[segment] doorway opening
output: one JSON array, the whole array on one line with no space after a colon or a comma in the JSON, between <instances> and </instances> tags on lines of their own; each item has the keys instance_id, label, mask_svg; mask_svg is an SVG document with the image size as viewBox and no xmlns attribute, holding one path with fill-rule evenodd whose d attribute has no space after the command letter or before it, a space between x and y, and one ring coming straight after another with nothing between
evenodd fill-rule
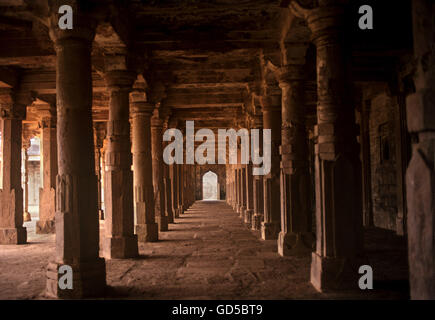
<instances>
[{"instance_id":1,"label":"doorway opening","mask_svg":"<svg viewBox=\"0 0 435 320\"><path fill-rule=\"evenodd\" d=\"M218 200L218 178L216 174L211 171L209 171L203 175L202 184L203 188L202 192L203 196L203 200Z\"/></svg>"}]
</instances>

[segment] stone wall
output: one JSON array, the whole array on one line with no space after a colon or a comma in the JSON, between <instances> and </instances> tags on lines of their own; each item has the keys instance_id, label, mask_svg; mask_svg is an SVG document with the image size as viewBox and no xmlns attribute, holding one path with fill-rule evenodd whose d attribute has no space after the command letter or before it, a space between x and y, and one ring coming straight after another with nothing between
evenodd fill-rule
<instances>
[{"instance_id":1,"label":"stone wall","mask_svg":"<svg viewBox=\"0 0 435 320\"><path fill-rule=\"evenodd\" d=\"M398 107L395 97L390 97L385 92L377 95L371 100L370 123L370 150L371 172L372 198L374 226L396 231L397 203L397 183L396 170L398 169L396 164L395 127L395 113Z\"/></svg>"}]
</instances>

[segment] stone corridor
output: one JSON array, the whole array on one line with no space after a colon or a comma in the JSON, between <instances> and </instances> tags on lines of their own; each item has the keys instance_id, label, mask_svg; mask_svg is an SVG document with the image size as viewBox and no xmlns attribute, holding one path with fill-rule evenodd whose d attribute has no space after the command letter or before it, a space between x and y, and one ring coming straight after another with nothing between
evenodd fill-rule
<instances>
[{"instance_id":1,"label":"stone corridor","mask_svg":"<svg viewBox=\"0 0 435 320\"><path fill-rule=\"evenodd\" d=\"M399 299L408 298L407 288L402 286L407 280L406 243L393 233L379 229L366 232L367 248L372 263L380 273L375 276L375 285L379 287L371 292L318 293L309 283L309 274L310 256L280 257L276 251L277 242L272 240L259 240L258 231L248 229L235 212L223 201L197 201L193 206L171 224L168 232L161 233L160 241L151 243L141 243L139 247L140 257L136 259L114 259L107 261L107 279L108 287L105 298L130 299L317 299ZM45 274L46 262L54 252L54 235L35 235L29 232L29 243L25 245L4 247L0 254L0 299L44 299ZM384 243L381 249L374 244L380 241Z\"/></svg>"},{"instance_id":2,"label":"stone corridor","mask_svg":"<svg viewBox=\"0 0 435 320\"><path fill-rule=\"evenodd\" d=\"M164 298L281 299L303 298L326 299L435 299L435 18L434 0L395 0L394 15L387 1L372 1L375 29L361 28L361 9L357 0L122 0L0 0L0 228L0 299ZM203 179L209 171L215 175L213 202L205 202L209 188ZM361 284L362 270L367 269L367 287ZM371 289L370 271L375 279Z\"/></svg>"}]
</instances>

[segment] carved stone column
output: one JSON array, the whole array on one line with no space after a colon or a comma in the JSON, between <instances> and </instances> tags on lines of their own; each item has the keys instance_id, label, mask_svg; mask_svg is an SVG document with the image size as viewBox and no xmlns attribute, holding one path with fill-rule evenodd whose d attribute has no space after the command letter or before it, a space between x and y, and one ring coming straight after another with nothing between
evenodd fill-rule
<instances>
[{"instance_id":1,"label":"carved stone column","mask_svg":"<svg viewBox=\"0 0 435 320\"><path fill-rule=\"evenodd\" d=\"M414 137L413 154L406 173L406 179L408 214L407 224L408 236L408 247L411 295L411 299L435 299L435 166L435 119L434 115L435 87L435 66L434 62L435 50L433 45L435 36L435 24L433 18L435 14L435 8L431 0L417 0L412 2L414 45L414 53L417 63L416 73L414 77L416 92L407 98L407 118L408 130Z\"/></svg>"},{"instance_id":2,"label":"carved stone column","mask_svg":"<svg viewBox=\"0 0 435 320\"><path fill-rule=\"evenodd\" d=\"M253 175L252 173L253 167L251 163L246 165L246 209L244 217L244 222L249 225L250 225L252 220L254 203L253 182Z\"/></svg>"},{"instance_id":3,"label":"carved stone column","mask_svg":"<svg viewBox=\"0 0 435 320\"><path fill-rule=\"evenodd\" d=\"M188 176L189 165L187 164L183 166L183 206L184 210L190 209L189 208L189 193L188 195L189 189L188 190L189 174Z\"/></svg>"},{"instance_id":4,"label":"carved stone column","mask_svg":"<svg viewBox=\"0 0 435 320\"><path fill-rule=\"evenodd\" d=\"M102 173L106 167L101 165L102 161L101 161L103 153L104 140L106 135L106 131L107 125L103 122L94 122L95 152L95 169L97 177L98 191L98 200L99 216L100 220L104 220L104 212L102 208L103 201L102 200L102 193L103 195L102 188ZM102 169L103 166L103 170Z\"/></svg>"},{"instance_id":5,"label":"carved stone column","mask_svg":"<svg viewBox=\"0 0 435 320\"><path fill-rule=\"evenodd\" d=\"M266 95L262 97L263 117L263 129L271 129L271 169L269 174L263 176L264 204L264 220L261 227L261 235L263 240L268 240L277 239L281 228L280 225L281 216L280 209L280 162L279 147L281 143L281 133L279 129L281 126L281 96L279 88L272 88Z\"/></svg>"},{"instance_id":6,"label":"carved stone column","mask_svg":"<svg viewBox=\"0 0 435 320\"><path fill-rule=\"evenodd\" d=\"M312 253L311 282L316 289L320 291L345 288L358 288L358 269L362 261L358 258L362 252L362 220L361 197L361 166L359 158L359 147L356 140L357 130L350 92L347 68L347 60L350 55L346 52L343 35L345 18L343 6L334 6L335 1L320 1L320 7L310 10L302 10L312 32L312 37L317 49L317 90L318 94L316 135L317 141L315 148L316 204L316 251Z\"/></svg>"},{"instance_id":7,"label":"carved stone column","mask_svg":"<svg viewBox=\"0 0 435 320\"><path fill-rule=\"evenodd\" d=\"M177 169L178 177L178 207L179 215L183 214L184 212L184 205L183 207L184 199L183 201L184 193L184 166L183 164L179 164Z\"/></svg>"},{"instance_id":8,"label":"carved stone column","mask_svg":"<svg viewBox=\"0 0 435 320\"><path fill-rule=\"evenodd\" d=\"M160 160L162 162L163 166L164 193L165 197L165 207L167 219L168 223L174 223L174 213L172 209L172 196L171 191L172 191L170 175L170 170L169 165L164 162L163 155L163 150L162 152L162 156ZM163 124L163 128L162 135L168 128L168 123L170 111L168 108L164 108L162 113L162 117L164 120ZM162 143L164 149L169 142L164 142L162 137L161 143Z\"/></svg>"},{"instance_id":9,"label":"carved stone column","mask_svg":"<svg viewBox=\"0 0 435 320\"><path fill-rule=\"evenodd\" d=\"M239 213L240 205L240 174L239 165L236 164L234 170L234 179L236 183L235 188L236 186L235 194L236 192L236 201L234 211L237 211L235 212Z\"/></svg>"},{"instance_id":10,"label":"carved stone column","mask_svg":"<svg viewBox=\"0 0 435 320\"><path fill-rule=\"evenodd\" d=\"M39 220L36 224L36 233L44 234L49 233L55 233L56 194L56 177L58 173L57 145L56 118L56 112L55 108L49 105L47 105L39 109L41 116L40 124L41 132L41 146L43 181L43 185L39 192Z\"/></svg>"},{"instance_id":11,"label":"carved stone column","mask_svg":"<svg viewBox=\"0 0 435 320\"><path fill-rule=\"evenodd\" d=\"M162 146L163 138L162 134L163 122L160 118L159 110L156 108L152 117L151 122L152 151L153 184L154 188L155 214L156 219L159 226L159 231L168 231L168 217L166 216L165 201L165 193L163 173L163 157Z\"/></svg>"},{"instance_id":12,"label":"carved stone column","mask_svg":"<svg viewBox=\"0 0 435 320\"><path fill-rule=\"evenodd\" d=\"M263 221L264 204L263 181L263 175L258 175L253 177L253 195L254 199L253 208L253 212L251 224L251 230L261 230L261 224ZM259 129L259 137L263 136L262 128L263 124L263 118L261 113L254 115L253 124L254 129ZM259 155L262 151L262 144L263 140L261 137L259 140Z\"/></svg>"},{"instance_id":13,"label":"carved stone column","mask_svg":"<svg viewBox=\"0 0 435 320\"><path fill-rule=\"evenodd\" d=\"M311 253L315 240L311 230L311 201L309 164L308 139L305 124L304 83L304 75L305 71L303 65L287 65L281 69L280 78L280 86L282 90L282 107L281 178L281 230L278 240L278 253L282 256Z\"/></svg>"},{"instance_id":14,"label":"carved stone column","mask_svg":"<svg viewBox=\"0 0 435 320\"><path fill-rule=\"evenodd\" d=\"M172 210L174 214L174 217L177 218L179 217L178 202L178 174L177 169L178 171L178 165L174 163L174 164L170 165L169 167L171 183L171 188Z\"/></svg>"},{"instance_id":15,"label":"carved stone column","mask_svg":"<svg viewBox=\"0 0 435 320\"><path fill-rule=\"evenodd\" d=\"M245 218L247 207L247 177L246 179L247 174L246 165L241 165L240 173L241 189L241 205L239 215L242 220L246 219Z\"/></svg>"},{"instance_id":16,"label":"carved stone column","mask_svg":"<svg viewBox=\"0 0 435 320\"><path fill-rule=\"evenodd\" d=\"M154 200L154 195L152 179L153 173L151 151L151 118L154 106L146 101L146 97L144 92L139 92L135 90L131 95L132 101L132 115L133 149L134 188L137 220L136 233L140 242L153 242L158 240L158 226L155 221Z\"/></svg>"},{"instance_id":17,"label":"carved stone column","mask_svg":"<svg viewBox=\"0 0 435 320\"><path fill-rule=\"evenodd\" d=\"M100 188L101 196L101 211L99 214L100 219L104 221L105 203L105 195L104 191L105 181L105 175L106 169L105 171L106 165L106 153L108 142L107 138L103 138L103 146L101 150L101 169L102 167L101 174L101 190ZM105 129L107 129L107 125L106 123Z\"/></svg>"},{"instance_id":18,"label":"carved stone column","mask_svg":"<svg viewBox=\"0 0 435 320\"><path fill-rule=\"evenodd\" d=\"M56 67L57 109L58 173L56 187L56 241L55 260L49 264L47 272L47 294L52 297L67 298L81 298L91 296L101 296L105 290L106 284L105 260L99 257L99 223L97 197L97 184L95 172L94 153L91 111L92 103L91 46L95 33L96 24L91 18L76 10L74 10L74 30L60 30L58 26L58 14L54 13L51 18L50 36L55 43L57 59ZM64 265L69 265L73 271L73 290L61 290L58 284L63 272L59 272L59 268ZM58 8L53 8L53 12L57 12Z\"/></svg>"},{"instance_id":19,"label":"carved stone column","mask_svg":"<svg viewBox=\"0 0 435 320\"><path fill-rule=\"evenodd\" d=\"M106 154L105 199L105 238L103 246L104 250L104 256L109 259L116 258L131 258L138 255L137 237L134 233L133 185L133 175L131 170L132 160L130 137L129 108L129 94L132 89L132 85L135 78L135 74L125 70L113 70L105 74L107 85L110 91L109 118L107 125L107 132L108 142Z\"/></svg>"},{"instance_id":20,"label":"carved stone column","mask_svg":"<svg viewBox=\"0 0 435 320\"><path fill-rule=\"evenodd\" d=\"M363 222L365 226L374 226L373 218L372 201L372 194L371 171L370 148L370 130L369 126L370 122L370 100L368 101L361 101L360 128L361 158L362 160L362 198Z\"/></svg>"},{"instance_id":21,"label":"carved stone column","mask_svg":"<svg viewBox=\"0 0 435 320\"><path fill-rule=\"evenodd\" d=\"M253 166L252 162L249 162L246 166L246 182L245 180L246 188L246 209L244 217L244 223L250 226L252 221L253 211L254 213L254 200L253 185L254 181L253 170ZM250 115L247 119L250 128L252 127L253 119Z\"/></svg>"},{"instance_id":22,"label":"carved stone column","mask_svg":"<svg viewBox=\"0 0 435 320\"><path fill-rule=\"evenodd\" d=\"M5 89L0 92L0 98L2 134L2 153L3 157L2 166L2 188L0 192L0 244L24 244L27 240L27 235L26 228L23 227L23 190L21 185L22 135L22 121L25 117L26 111L26 104L21 102L16 92L10 89Z\"/></svg>"},{"instance_id":23,"label":"carved stone column","mask_svg":"<svg viewBox=\"0 0 435 320\"><path fill-rule=\"evenodd\" d=\"M23 217L23 221L26 222L31 221L31 216L29 212L28 211L28 204L29 200L28 193L28 157L28 150L31 146L30 137L31 136L27 137L23 133L22 150L22 158L24 170L23 175L23 187L24 185L23 194L24 200Z\"/></svg>"},{"instance_id":24,"label":"carved stone column","mask_svg":"<svg viewBox=\"0 0 435 320\"><path fill-rule=\"evenodd\" d=\"M228 176L230 180L230 191L229 189L231 199L229 205L234 209L236 202L236 197L235 180L234 165L230 163L229 168Z\"/></svg>"}]
</instances>

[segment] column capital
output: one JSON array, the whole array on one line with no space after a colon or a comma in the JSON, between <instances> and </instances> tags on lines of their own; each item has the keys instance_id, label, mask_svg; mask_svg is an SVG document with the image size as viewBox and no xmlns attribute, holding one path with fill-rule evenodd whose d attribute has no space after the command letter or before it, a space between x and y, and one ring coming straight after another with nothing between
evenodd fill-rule
<instances>
[{"instance_id":1,"label":"column capital","mask_svg":"<svg viewBox=\"0 0 435 320\"><path fill-rule=\"evenodd\" d=\"M26 107L31 104L34 99L29 92L23 92L17 91L11 88L2 88L0 91L0 118L7 119L20 119L22 120L26 118Z\"/></svg>"},{"instance_id":2,"label":"column capital","mask_svg":"<svg viewBox=\"0 0 435 320\"><path fill-rule=\"evenodd\" d=\"M47 105L42 105L38 106L38 113L39 117L38 122L39 127L43 129L46 128L56 128L56 108L49 104L45 104Z\"/></svg>"},{"instance_id":3,"label":"column capital","mask_svg":"<svg viewBox=\"0 0 435 320\"><path fill-rule=\"evenodd\" d=\"M23 135L22 144L22 148L27 150L29 147L30 149L31 143L30 139L25 139Z\"/></svg>"},{"instance_id":4,"label":"column capital","mask_svg":"<svg viewBox=\"0 0 435 320\"><path fill-rule=\"evenodd\" d=\"M304 8L297 3L297 1L292 1L289 6L290 10L294 15L307 21L308 26L312 33L312 40L317 45L326 45L329 38L328 36L335 36L344 24L344 7L340 5L339 1L333 1L320 1L319 6L315 8L311 9Z\"/></svg>"},{"instance_id":5,"label":"column capital","mask_svg":"<svg viewBox=\"0 0 435 320\"><path fill-rule=\"evenodd\" d=\"M151 127L156 128L163 128L163 120L161 119L157 116L153 115L151 119Z\"/></svg>"},{"instance_id":6,"label":"column capital","mask_svg":"<svg viewBox=\"0 0 435 320\"><path fill-rule=\"evenodd\" d=\"M128 70L112 70L105 73L104 77L106 81L107 86L110 91L115 91L124 90L131 91L133 88L133 84L136 78L136 73Z\"/></svg>"},{"instance_id":7,"label":"column capital","mask_svg":"<svg viewBox=\"0 0 435 320\"><path fill-rule=\"evenodd\" d=\"M27 149L30 147L31 143L31 138L35 136L35 132L29 128L25 125L23 125L22 130L22 148Z\"/></svg>"},{"instance_id":8,"label":"column capital","mask_svg":"<svg viewBox=\"0 0 435 320\"><path fill-rule=\"evenodd\" d=\"M263 119L262 114L257 114L253 115L253 128L256 129L261 129L263 126Z\"/></svg>"},{"instance_id":9,"label":"column capital","mask_svg":"<svg viewBox=\"0 0 435 320\"><path fill-rule=\"evenodd\" d=\"M97 20L94 13L80 10L83 6L79 6L79 0L64 0L62 1L57 0L53 1L50 1L49 7L50 12L48 17L49 35L53 42L54 42L57 50L59 45L63 45L66 40L82 41L90 45L94 38L97 25ZM73 9L73 29L69 29L63 30L59 28L59 19L61 15L58 12L60 5L70 5Z\"/></svg>"},{"instance_id":10,"label":"column capital","mask_svg":"<svg viewBox=\"0 0 435 320\"><path fill-rule=\"evenodd\" d=\"M103 148L103 142L105 138L107 129L107 125L106 122L93 122L93 124L95 135L95 140L96 144L95 147L100 149Z\"/></svg>"},{"instance_id":11,"label":"column capital","mask_svg":"<svg viewBox=\"0 0 435 320\"><path fill-rule=\"evenodd\" d=\"M166 107L162 108L162 106L160 112L160 117L163 121L163 126L167 128L169 123L169 119L172 113L172 111L170 107Z\"/></svg>"},{"instance_id":12,"label":"column capital","mask_svg":"<svg viewBox=\"0 0 435 320\"><path fill-rule=\"evenodd\" d=\"M285 87L290 85L292 82L299 81L304 81L306 78L306 72L304 66L305 65L295 64L289 64L280 68L278 76L279 86L281 89Z\"/></svg>"},{"instance_id":13,"label":"column capital","mask_svg":"<svg viewBox=\"0 0 435 320\"><path fill-rule=\"evenodd\" d=\"M150 117L152 116L153 112L155 106L152 104L148 102L144 101L137 101L131 103L130 108L132 116L133 117L137 116L142 115Z\"/></svg>"},{"instance_id":14,"label":"column capital","mask_svg":"<svg viewBox=\"0 0 435 320\"><path fill-rule=\"evenodd\" d=\"M281 95L275 95L267 94L269 95L264 95L260 97L260 101L262 108L263 112L266 111L277 111L281 109Z\"/></svg>"}]
</instances>

